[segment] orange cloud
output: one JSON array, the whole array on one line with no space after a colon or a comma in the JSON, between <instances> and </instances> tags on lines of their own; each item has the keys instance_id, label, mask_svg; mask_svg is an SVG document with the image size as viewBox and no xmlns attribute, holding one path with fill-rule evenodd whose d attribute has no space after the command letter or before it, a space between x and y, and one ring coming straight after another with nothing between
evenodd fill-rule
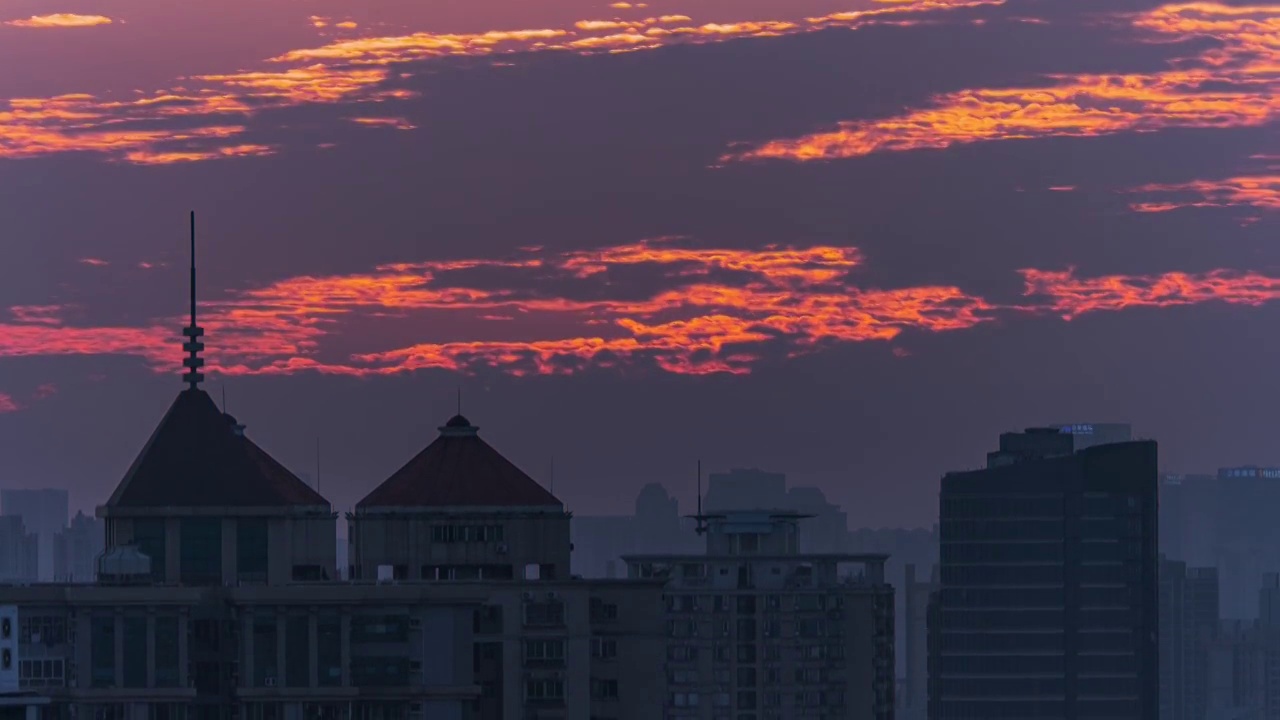
<instances>
[{"instance_id":1,"label":"orange cloud","mask_svg":"<svg viewBox=\"0 0 1280 720\"><path fill-rule=\"evenodd\" d=\"M87 257L89 258L83 258L78 261L82 264L99 267L106 266L110 264L108 261L97 258Z\"/></svg>"},{"instance_id":2,"label":"orange cloud","mask_svg":"<svg viewBox=\"0 0 1280 720\"><path fill-rule=\"evenodd\" d=\"M1177 209L1199 207L1235 207L1246 206L1269 211L1280 210L1280 174L1240 176L1216 180L1202 180L1173 184L1150 184L1136 188L1131 192L1153 196L1158 198L1131 204L1132 209L1141 212L1165 212Z\"/></svg>"},{"instance_id":3,"label":"orange cloud","mask_svg":"<svg viewBox=\"0 0 1280 720\"><path fill-rule=\"evenodd\" d=\"M1051 83L1036 87L970 89L937 97L932 107L881 120L843 122L833 129L790 139L775 140L726 154L721 161L772 159L804 161L859 157L877 152L943 148L973 142L1044 137L1085 137L1127 132L1149 132L1169 128L1227 128L1265 125L1276 117L1280 103L1280 5L1238 7L1205 2L1169 5L1129 18L1152 41L1182 40L1209 35L1219 41L1220 46L1177 64L1179 69L1150 74L1091 74L1051 76Z\"/></svg>"},{"instance_id":4,"label":"orange cloud","mask_svg":"<svg viewBox=\"0 0 1280 720\"><path fill-rule=\"evenodd\" d=\"M1052 314L1071 319L1088 312L1211 302L1256 305L1278 299L1280 278L1224 270L1144 276L1078 277L1074 271L1022 270L1027 300L1016 305L997 304L953 286L861 287L852 278L864 261L856 248L826 246L753 249L697 248L678 238L662 239L555 255L534 247L508 259L465 259L387 264L364 273L288 278L205 303L201 323L208 328L210 371L225 374L284 374L311 372L357 376L384 375L434 368L465 372L487 367L518 375L571 373L586 368L649 363L674 374L747 373L763 358L813 353L833 344L892 341L904 332L956 332L1012 314ZM121 354L140 357L158 371L171 372L180 364L176 316L135 327L79 327L71 321L78 309L59 306L12 307L10 321L0 321L0 356ZM364 334L371 320L389 318L406 323L430 318L432 326L465 328L459 337L352 351L349 344L370 342ZM619 297L610 292L609 274L618 269L644 266L659 278L660 287L645 295ZM486 277L511 280L483 288L461 281L476 268L487 268ZM558 292L566 285L581 286L573 293ZM438 324L452 315L459 322Z\"/></svg>"},{"instance_id":5,"label":"orange cloud","mask_svg":"<svg viewBox=\"0 0 1280 720\"><path fill-rule=\"evenodd\" d=\"M1036 308L1056 313L1068 321L1088 312L1114 311L1138 307L1172 307L1213 301L1254 306L1259 306L1280 298L1280 279L1255 273L1219 270L1198 274L1173 272L1152 276L1117 275L1092 278L1077 278L1073 270L1045 271L1022 269L1028 296L1045 296L1049 301L1048 305Z\"/></svg>"},{"instance_id":6,"label":"orange cloud","mask_svg":"<svg viewBox=\"0 0 1280 720\"><path fill-rule=\"evenodd\" d=\"M269 154L270 148L228 140L244 131L244 119L264 110L315 103L370 103L414 97L412 91L379 89L389 76L389 65L450 56L486 56L541 51L569 51L581 53L614 53L655 48L674 43L701 43L813 31L832 26L858 27L887 20L888 15L1000 3L1004 0L920 0L884 8L799 20L694 23L688 15L670 14L633 20L582 20L567 28L511 29L472 33L418 33L396 36L347 37L318 47L295 49L268 60L267 68L183 78L178 86L126 99L103 98L82 94L0 101L0 159L70 152L92 152L135 164L157 165ZM356 23L312 15L308 20L315 26L357 30ZM164 121L182 118L183 129L162 129ZM121 130L125 123L146 130ZM646 8L642 2L625 8Z\"/></svg>"},{"instance_id":7,"label":"orange cloud","mask_svg":"<svg viewBox=\"0 0 1280 720\"><path fill-rule=\"evenodd\" d=\"M65 13L56 13L51 15L35 16L25 19L6 21L6 25L25 28L58 28L88 27L112 24L112 19L101 15L84 15Z\"/></svg>"},{"instance_id":8,"label":"orange cloud","mask_svg":"<svg viewBox=\"0 0 1280 720\"><path fill-rule=\"evenodd\" d=\"M10 413L18 411L20 407L12 397L4 393L0 393L0 414Z\"/></svg>"},{"instance_id":9,"label":"orange cloud","mask_svg":"<svg viewBox=\"0 0 1280 720\"><path fill-rule=\"evenodd\" d=\"M354 117L349 119L355 123L368 126L383 127L389 127L401 130L413 130L417 127L404 118L400 117Z\"/></svg>"}]
</instances>

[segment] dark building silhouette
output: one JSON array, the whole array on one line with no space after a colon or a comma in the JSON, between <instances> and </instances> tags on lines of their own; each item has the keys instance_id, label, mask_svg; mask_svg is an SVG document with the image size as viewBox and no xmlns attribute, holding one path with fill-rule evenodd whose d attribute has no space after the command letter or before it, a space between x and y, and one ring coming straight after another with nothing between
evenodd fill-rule
<instances>
[{"instance_id":1,"label":"dark building silhouette","mask_svg":"<svg viewBox=\"0 0 1280 720\"><path fill-rule=\"evenodd\" d=\"M931 602L930 716L939 720L1015 718L1044 718L1156 720L1159 710L1157 506L1157 446L1151 441L1096 445L1074 453L1073 437L1053 429L1002 434L999 450L988 454L987 469L946 474L941 483L940 510L941 555L940 588Z\"/></svg>"},{"instance_id":2,"label":"dark building silhouette","mask_svg":"<svg viewBox=\"0 0 1280 720\"><path fill-rule=\"evenodd\" d=\"M1219 627L1218 577L1216 568L1188 568L1187 563L1162 557L1160 565L1160 719L1165 720L1205 720L1208 711L1209 691L1209 652Z\"/></svg>"}]
</instances>

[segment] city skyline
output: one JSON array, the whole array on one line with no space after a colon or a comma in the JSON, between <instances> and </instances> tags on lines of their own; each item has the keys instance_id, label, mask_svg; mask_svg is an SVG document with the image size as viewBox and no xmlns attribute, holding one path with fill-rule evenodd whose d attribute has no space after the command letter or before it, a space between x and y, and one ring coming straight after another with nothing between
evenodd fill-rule
<instances>
[{"instance_id":1,"label":"city skyline","mask_svg":"<svg viewBox=\"0 0 1280 720\"><path fill-rule=\"evenodd\" d=\"M468 415L536 476L555 462L557 491L584 512L606 513L656 479L689 503L692 489L678 484L694 464L772 468L823 490L860 525L928 526L941 473L982 463L972 452L990 436L1051 421L1126 422L1162 443L1167 472L1198 472L1229 464L1276 465L1267 420L1280 395L1264 382L1280 351L1259 329L1277 321L1275 134L1272 126L1277 5L961 0L645 3L563 0L531 6L504 0L438 7L383 0L353 10L325 0L305 8L244 2L166 10L133 0L60 9L22 0L0 14L0 59L32 70L0 79L0 210L8 220L0 270L0 476L11 485L66 484L76 499L97 496L116 481L165 406L181 355L171 340L184 310L185 212L200 213L210 388L294 472L312 472L319 438L323 479L337 505L347 507L451 415L460 385Z\"/></svg>"}]
</instances>

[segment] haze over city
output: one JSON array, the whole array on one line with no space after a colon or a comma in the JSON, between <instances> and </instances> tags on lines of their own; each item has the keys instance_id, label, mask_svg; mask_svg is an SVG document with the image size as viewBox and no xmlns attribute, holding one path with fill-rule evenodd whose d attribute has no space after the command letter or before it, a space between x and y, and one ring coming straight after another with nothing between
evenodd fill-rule
<instances>
[{"instance_id":1,"label":"haze over city","mask_svg":"<svg viewBox=\"0 0 1280 720\"><path fill-rule=\"evenodd\" d=\"M1280 346L1266 330L1280 321L1276 239L1280 152L1275 125L1280 6L1266 4L984 0L612 3L579 1L156 3L79 0L64 7L22 0L0 8L0 65L24 68L0 77L0 482L6 487L69 487L73 508L91 509L111 493L180 387L180 327L186 323L186 211L196 210L209 391L278 459L298 473L319 474L334 508L348 508L432 439L457 406L513 461L544 483L577 514L628 513L641 486L660 480L692 511L695 468L761 467L823 489L856 526L931 526L937 519L938 479L945 471L979 467L999 432L1051 422L1130 422L1139 437L1159 439L1161 470L1199 473L1234 464L1276 464L1272 426Z\"/></svg>"}]
</instances>

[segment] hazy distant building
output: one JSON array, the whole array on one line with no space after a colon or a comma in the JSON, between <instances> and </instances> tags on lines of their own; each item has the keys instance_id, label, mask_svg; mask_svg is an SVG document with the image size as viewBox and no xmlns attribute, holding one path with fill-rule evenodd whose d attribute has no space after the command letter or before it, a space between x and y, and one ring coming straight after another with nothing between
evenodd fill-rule
<instances>
[{"instance_id":1,"label":"hazy distant building","mask_svg":"<svg viewBox=\"0 0 1280 720\"><path fill-rule=\"evenodd\" d=\"M926 720L928 707L928 621L930 601L939 586L938 569L935 563L931 568L930 576L924 579L917 578L917 565L907 565L904 582L899 593L904 599L905 612L898 623L903 631L899 633L905 657L903 679L900 685L901 694L898 698L897 720Z\"/></svg>"},{"instance_id":2,"label":"hazy distant building","mask_svg":"<svg viewBox=\"0 0 1280 720\"><path fill-rule=\"evenodd\" d=\"M1216 495L1219 483L1215 476L1203 474L1169 474L1161 475L1159 518L1160 550L1171 559L1181 560L1193 566L1209 566L1215 564L1215 544L1218 522L1218 499Z\"/></svg>"},{"instance_id":3,"label":"hazy distant building","mask_svg":"<svg viewBox=\"0 0 1280 720\"><path fill-rule=\"evenodd\" d=\"M658 483L649 483L642 488L635 501L634 515L592 516L574 515L571 522L571 540L573 547L571 566L574 574L590 578L607 578L624 577L627 571L621 559L624 555L642 552L694 552L698 547L691 520L680 516L678 500L669 494L665 487Z\"/></svg>"},{"instance_id":4,"label":"hazy distant building","mask_svg":"<svg viewBox=\"0 0 1280 720\"><path fill-rule=\"evenodd\" d=\"M54 575L55 556L54 549L54 537L67 526L69 514L68 492L63 489L12 489L0 491L0 514L21 517L28 531L38 537L37 577L41 580L51 580Z\"/></svg>"},{"instance_id":5,"label":"hazy distant building","mask_svg":"<svg viewBox=\"0 0 1280 720\"><path fill-rule=\"evenodd\" d=\"M34 582L38 576L38 543L36 535L28 532L20 516L12 515L0 515L0 582Z\"/></svg>"},{"instance_id":6,"label":"hazy distant building","mask_svg":"<svg viewBox=\"0 0 1280 720\"><path fill-rule=\"evenodd\" d=\"M1055 428L1061 433L1072 435L1075 450L1079 451L1089 447L1104 444L1126 442L1133 440L1133 435L1131 425L1126 423L1058 423L1045 426Z\"/></svg>"},{"instance_id":7,"label":"hazy distant building","mask_svg":"<svg viewBox=\"0 0 1280 720\"><path fill-rule=\"evenodd\" d=\"M101 519L78 512L65 529L57 534L54 539L54 580L60 582L83 583L93 582L97 573L96 561L105 549L105 524Z\"/></svg>"},{"instance_id":8,"label":"hazy distant building","mask_svg":"<svg viewBox=\"0 0 1280 720\"><path fill-rule=\"evenodd\" d=\"M813 487L787 487L786 474L752 469L732 469L728 473L710 473L703 504L704 512L723 512L766 508L801 513L812 516L802 538L801 552L843 552L847 550L848 530L847 514L836 505L828 501L822 491Z\"/></svg>"},{"instance_id":9,"label":"hazy distant building","mask_svg":"<svg viewBox=\"0 0 1280 720\"><path fill-rule=\"evenodd\" d=\"M1188 568L1185 562L1161 558L1160 568L1160 720L1205 720L1208 712L1209 692L1209 653L1220 623L1218 599L1218 580L1216 568Z\"/></svg>"},{"instance_id":10,"label":"hazy distant building","mask_svg":"<svg viewBox=\"0 0 1280 720\"><path fill-rule=\"evenodd\" d=\"M894 621L893 588L883 580L883 555L818 554L799 551L798 514L763 511L730 511L710 516L703 555L639 555L626 558L631 578L666 581L666 689L662 710L646 717L669 719L766 718L850 718L890 720L894 712Z\"/></svg>"},{"instance_id":11,"label":"hazy distant building","mask_svg":"<svg viewBox=\"0 0 1280 720\"><path fill-rule=\"evenodd\" d=\"M989 453L986 470L950 473L942 479L940 500L941 540L940 586L932 611L937 622L931 632L930 717L939 720L1019 717L1154 720L1159 714L1157 536L1157 447L1151 441L1096 445L1074 453L1073 436L1049 429L1001 435L999 450Z\"/></svg>"}]
</instances>

